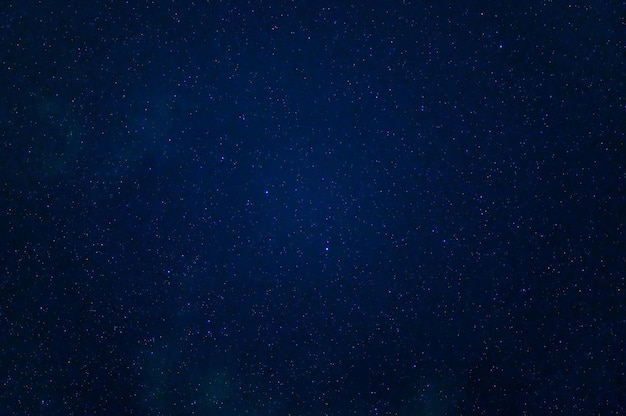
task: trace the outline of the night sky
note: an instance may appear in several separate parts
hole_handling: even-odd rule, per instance
[[[626,188],[626,7],[622,2],[510,1],[503,2],[335,1],[10,1],[0,5],[0,379],[0,415],[557,415],[625,414],[626,410]]]

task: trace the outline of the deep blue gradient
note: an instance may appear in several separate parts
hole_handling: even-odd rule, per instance
[[[391,1],[333,2],[278,1],[94,2],[10,1],[0,6],[0,184],[0,415],[125,415],[454,415],[625,414],[626,406],[625,215],[626,210],[624,8],[620,1],[589,5],[544,1],[488,3]]]

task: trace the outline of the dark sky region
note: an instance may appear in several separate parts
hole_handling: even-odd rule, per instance
[[[626,108],[625,79],[626,8],[622,2],[514,1],[497,2],[343,1],[9,1],[0,4],[0,273],[0,415],[617,415],[626,413],[625,154]]]

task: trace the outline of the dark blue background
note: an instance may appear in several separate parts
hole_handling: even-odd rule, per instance
[[[557,1],[450,3],[401,1],[323,2],[288,1],[92,2],[12,1],[0,6],[0,182],[2,186],[0,220],[0,414],[277,415],[620,414],[626,411],[624,230],[625,194],[624,6],[619,2],[580,4]]]

